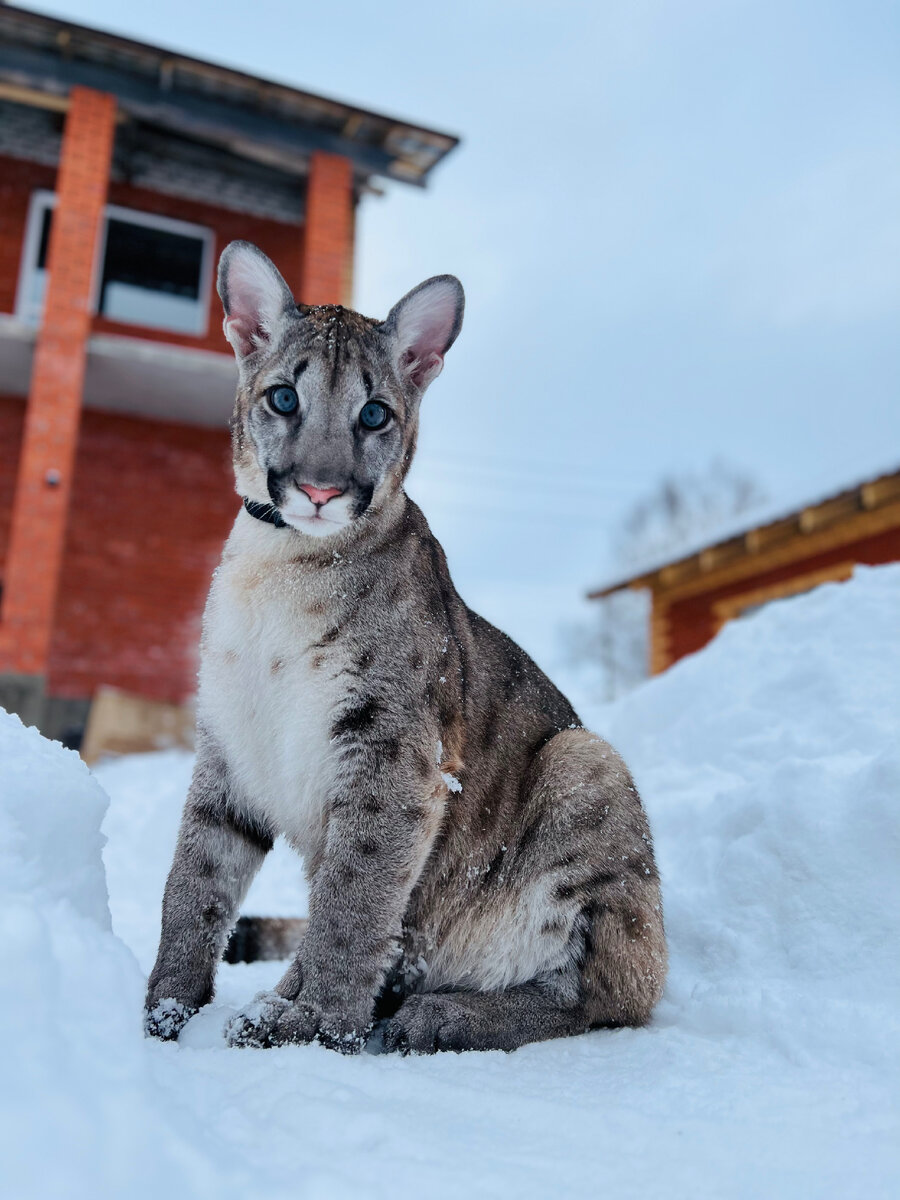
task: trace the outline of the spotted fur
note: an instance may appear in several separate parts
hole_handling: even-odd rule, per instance
[[[145,1023],[148,1034],[170,1038],[212,996],[215,970],[250,880],[279,833],[302,854],[311,892],[308,927],[282,981],[231,1021],[225,1035],[232,1045],[268,1046],[315,1039],[345,1052],[359,1050],[380,1018],[385,1048],[406,1051],[506,1048],[598,1027],[646,1023],[664,985],[666,961],[659,883],[647,821],[631,776],[612,747],[582,727],[568,702],[517,644],[468,609],[453,587],[442,550],[402,486],[415,448],[420,400],[462,325],[463,290],[453,277],[440,276],[416,288],[380,323],[335,306],[297,307],[274,266],[255,248],[237,242],[222,255],[219,287],[241,374],[233,424],[237,491],[284,518],[278,525],[240,511],[214,580],[204,618],[197,763],[164,900],[161,946],[149,985]],[[389,424],[374,433],[360,428],[359,412],[374,396],[391,410]],[[272,386],[294,386],[300,403],[296,416],[278,416],[267,399]],[[314,512],[302,484],[342,492]],[[283,948],[302,931],[293,925],[270,931]],[[252,956],[252,925],[243,925],[244,957]]]

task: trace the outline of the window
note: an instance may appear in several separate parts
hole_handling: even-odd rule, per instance
[[[32,197],[26,229],[17,295],[17,315],[28,324],[39,324],[43,307],[46,284],[46,265],[53,205],[56,199],[52,194],[37,192]]]
[[[200,336],[206,332],[213,246],[213,233],[201,226],[107,205],[95,278],[94,311],[116,321]],[[56,196],[40,191],[33,196],[24,245],[17,310],[21,319],[31,324],[39,323],[43,306],[47,275],[47,250]]]

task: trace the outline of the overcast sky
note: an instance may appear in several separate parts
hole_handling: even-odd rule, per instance
[[[464,139],[423,192],[393,184],[361,206],[355,303],[371,316],[382,316],[403,292],[431,273],[456,272],[468,291],[467,323],[424,407],[420,459],[411,487],[446,547],[461,593],[548,661],[562,611],[608,569],[608,532],[626,507],[667,472],[699,469],[721,456],[753,473],[775,501],[900,460],[900,6],[893,2],[813,0],[610,0],[606,2],[404,4],[172,1],[126,6],[119,0],[57,0],[35,7],[455,132]]]

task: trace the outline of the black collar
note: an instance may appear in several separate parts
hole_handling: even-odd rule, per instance
[[[272,504],[266,504],[254,501],[244,496],[243,505],[246,511],[253,517],[259,520],[273,525],[278,528],[291,528],[282,517],[278,509]]]

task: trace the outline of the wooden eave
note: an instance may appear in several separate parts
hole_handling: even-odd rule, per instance
[[[772,521],[752,528],[647,572],[626,578],[606,587],[588,593],[588,599],[600,599],[624,589],[646,589],[672,600],[712,590],[738,580],[825,552],[864,537],[873,536],[892,528],[900,528],[900,475],[900,471],[881,476]]]
[[[50,107],[65,107],[71,86],[87,86],[116,95],[122,111],[142,121],[253,157],[263,153],[281,158],[288,169],[301,167],[312,151],[321,150],[342,155],[351,160],[361,181],[375,174],[423,187],[432,168],[459,143],[455,136],[167,50],[0,3],[0,82],[9,97]]]

